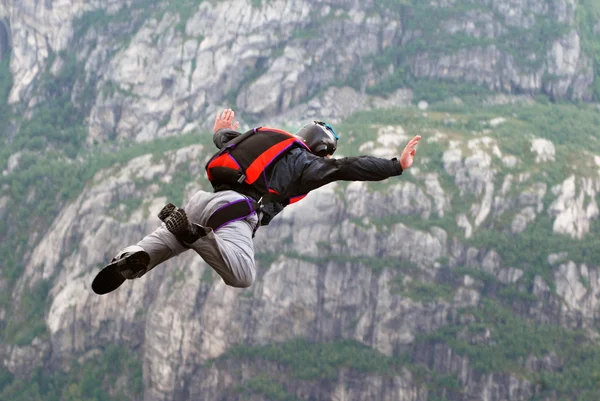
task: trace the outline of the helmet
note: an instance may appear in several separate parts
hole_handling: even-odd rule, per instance
[[[314,121],[314,122],[304,125],[296,134],[310,149],[315,155],[323,157],[328,155],[332,155],[336,150],[339,137],[338,136],[330,125],[320,121]]]

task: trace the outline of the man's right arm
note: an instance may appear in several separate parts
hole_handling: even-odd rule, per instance
[[[213,141],[217,148],[220,149],[224,147],[229,141],[235,138],[241,134],[241,133],[231,129],[220,129],[215,133],[213,137]]]
[[[239,124],[235,119],[235,113],[230,109],[226,109],[221,113],[217,113],[213,130],[214,133],[213,140],[218,149],[221,149],[227,142],[242,134],[237,131]]]

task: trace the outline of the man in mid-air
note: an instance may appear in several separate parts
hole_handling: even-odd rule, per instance
[[[215,192],[197,191],[183,209],[168,203],[159,214],[163,224],[136,244],[123,249],[95,278],[92,287],[96,293],[103,294],[113,291],[127,279],[139,278],[159,264],[189,249],[193,249],[218,273],[227,285],[240,288],[249,287],[255,279],[255,268],[253,238],[259,226],[266,225],[288,205],[299,201],[311,191],[334,181],[378,181],[399,175],[413,164],[421,136],[416,136],[408,142],[399,159],[384,159],[371,156],[349,157],[337,159],[331,157],[336,150],[339,137],[330,125],[318,120],[305,125],[294,135],[278,129],[259,127],[242,134],[236,131],[239,125],[232,110],[228,109],[216,115],[213,141],[219,150],[207,164],[206,171]]]

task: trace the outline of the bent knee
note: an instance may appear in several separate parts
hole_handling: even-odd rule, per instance
[[[253,283],[256,275],[255,271],[255,267],[253,263],[247,263],[231,270],[231,274],[229,275],[228,280],[225,281],[227,285],[237,288],[245,288],[250,287]]]
[[[236,288],[246,288],[250,287],[253,283],[254,281],[254,277],[250,276],[251,277],[237,278],[226,280],[224,278],[224,282],[229,286]]]

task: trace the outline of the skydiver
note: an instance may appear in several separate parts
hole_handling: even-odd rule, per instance
[[[330,125],[318,120],[305,125],[294,135],[278,129],[258,127],[243,134],[237,131],[239,125],[232,110],[227,108],[215,117],[213,142],[219,150],[207,163],[206,171],[215,192],[197,191],[183,209],[169,203],[158,214],[163,222],[160,227],[137,243],[122,250],[95,278],[92,287],[97,294],[104,294],[115,290],[127,279],[139,278],[161,263],[189,249],[196,251],[220,276],[227,285],[240,288],[250,287],[255,280],[255,268],[253,238],[259,226],[266,225],[287,206],[300,200],[311,191],[335,181],[378,181],[400,175],[413,164],[421,136],[416,136],[409,141],[398,159],[384,159],[370,156],[331,158],[336,150],[339,137]]]

